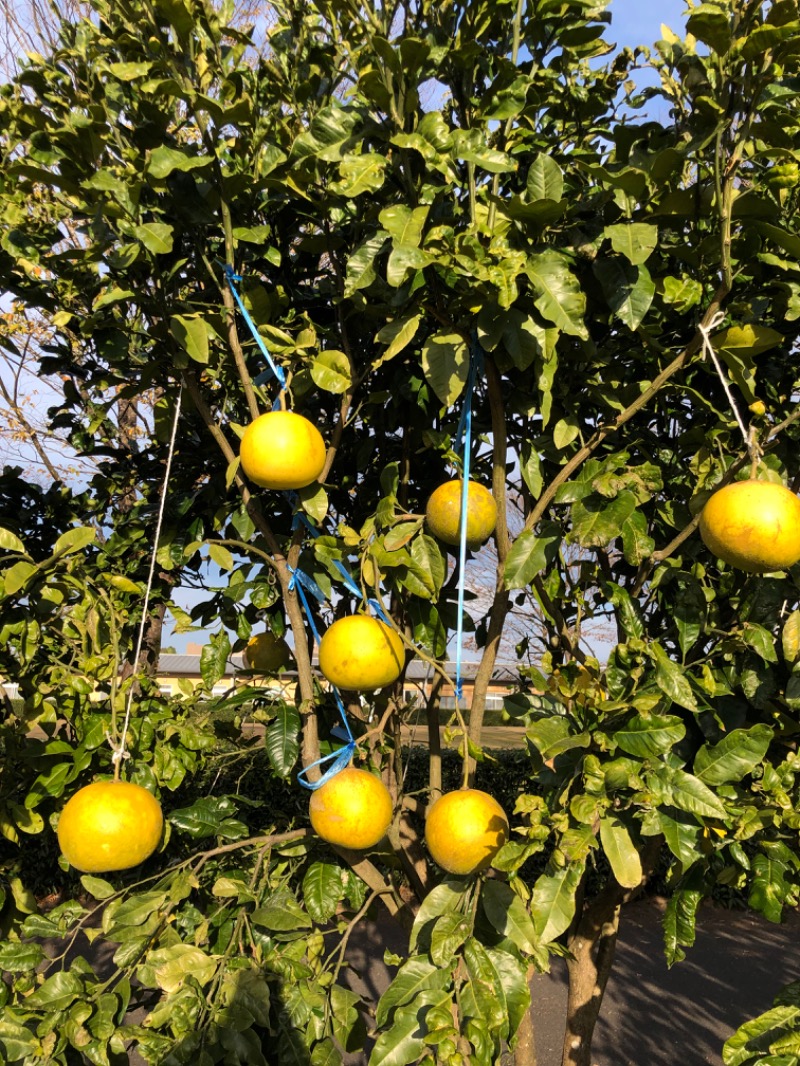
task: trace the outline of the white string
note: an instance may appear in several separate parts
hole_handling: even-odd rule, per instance
[[[168,487],[174,453],[182,399],[182,386],[180,386],[177,397],[166,465],[162,486],[154,540],[147,583],[143,601],[142,614],[133,662],[135,671],[139,661],[147,619],[147,614],[155,569]],[[126,748],[126,740],[130,722],[134,687],[132,679],[126,702],[126,711],[120,741],[115,747],[108,731],[106,735],[112,747],[112,763],[116,769],[121,762],[130,758],[130,753]]]
[[[757,447],[753,430],[748,430],[740,414],[732,392],[731,387],[711,342],[709,334],[718,328],[722,323],[726,316],[725,312],[717,311],[706,327],[701,324],[697,327],[703,338],[703,349],[710,357],[722,384],[749,454],[753,457]]]

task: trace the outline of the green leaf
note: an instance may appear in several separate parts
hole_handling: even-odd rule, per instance
[[[528,200],[534,201],[543,200],[560,201],[563,195],[564,181],[562,169],[551,156],[541,153],[534,157],[529,167],[526,184]]]
[[[164,223],[147,223],[134,227],[132,234],[153,254],[165,254],[172,251],[174,235],[173,227]]]
[[[425,206],[413,208],[400,204],[396,204],[382,210],[378,218],[381,224],[391,237],[395,246],[405,246],[413,248],[418,248],[421,242],[424,228],[429,212],[429,207]]]
[[[303,879],[303,897],[306,909],[314,921],[320,924],[328,922],[334,915],[338,905],[345,895],[345,886],[341,868],[333,864],[322,862],[314,862],[308,869]]]
[[[382,1028],[386,1023],[392,1010],[414,1000],[421,991],[432,989],[442,989],[450,983],[451,978],[449,970],[436,965],[423,956],[417,955],[409,958],[401,967],[393,980],[381,997],[377,1006],[375,1018],[378,1027]]]
[[[397,318],[383,326],[376,335],[375,340],[380,344],[388,346],[374,366],[380,365],[397,355],[406,348],[416,335],[419,325],[422,320],[422,315],[418,313]]]
[[[25,548],[23,542],[12,532],[4,528],[0,528],[0,550],[25,554]]]
[[[252,912],[251,917],[253,923],[275,932],[287,932],[312,927],[312,922],[308,914],[303,910],[290,890],[284,887],[276,890],[264,905]]]
[[[94,527],[78,527],[69,530],[57,539],[53,549],[53,554],[65,555],[74,553],[81,550],[88,545],[94,542],[96,538],[96,531]]]
[[[538,939],[533,921],[522,901],[507,884],[500,881],[490,880],[485,883],[481,895],[481,901],[487,917],[492,926],[502,935],[508,938],[522,951],[535,956],[539,950]]]
[[[515,540],[507,557],[504,574],[505,589],[514,589],[527,587],[537,575],[554,562],[561,542],[561,531],[559,526],[552,522],[543,522],[538,532],[523,530]]]
[[[415,575],[423,581],[431,596],[436,597],[440,591],[446,575],[446,566],[439,546],[435,539],[423,533],[414,539],[411,549],[411,557],[415,567]]]
[[[667,905],[663,921],[664,931],[665,951],[669,967],[684,959],[686,954],[681,948],[693,946],[695,939],[695,925],[697,909],[703,897],[703,892],[698,888],[678,886],[669,899]]]
[[[79,997],[83,997],[85,992],[83,983],[77,975],[62,971],[45,980],[36,990],[27,997],[25,1001],[27,1009],[43,1009],[51,1012],[64,1011]]]
[[[596,260],[593,270],[601,285],[610,309],[632,331],[637,330],[651,306],[655,293],[655,284],[645,266],[633,266],[619,259]]]
[[[355,292],[368,287],[376,280],[377,274],[376,261],[385,246],[388,236],[385,230],[380,231],[360,245],[354,253],[348,258],[346,277],[344,289],[344,296],[348,298],[353,296]]]
[[[189,977],[202,986],[208,984],[214,977],[218,964],[216,960],[210,957],[200,948],[189,944],[179,943],[147,953],[145,964],[138,970],[147,984],[151,983],[146,978],[151,974],[154,979],[153,983],[167,993],[175,993],[183,986]]]
[[[610,239],[613,250],[623,256],[634,266],[638,266],[644,263],[654,251],[658,243],[658,227],[654,225],[645,223],[625,223],[607,226],[604,231],[604,237]]]
[[[685,727],[681,719],[675,716],[637,715],[621,728],[614,731],[612,735],[619,747],[624,751],[639,758],[651,758],[666,753],[685,736]]]
[[[726,1042],[722,1050],[722,1060],[725,1066],[797,1066],[797,1055],[779,1058],[769,1053],[775,1043],[788,1034],[796,1033],[800,1026],[800,1007],[783,1005],[777,1006],[742,1025]]]
[[[368,192],[376,192],[382,187],[385,179],[385,170],[388,160],[382,155],[370,152],[360,155],[345,155],[339,164],[340,180],[331,187],[331,191],[351,199]]]
[[[208,545],[209,558],[222,570],[229,571],[234,570],[234,560],[230,551],[223,545],[211,541]]]
[[[265,744],[270,763],[278,776],[285,779],[289,777],[299,755],[299,735],[301,723],[299,713],[293,705],[283,704],[278,707],[276,720],[266,729]]]
[[[324,391],[336,394],[342,394],[351,386],[352,380],[349,361],[344,353],[338,350],[330,349],[322,352],[315,358],[311,365],[310,371],[312,379],[317,386]]]
[[[663,648],[658,644],[654,642],[651,646],[651,653],[656,662],[656,672],[655,677],[658,687],[672,700],[688,710],[694,711],[698,710],[695,697],[690,684],[681,667],[667,656]]]
[[[434,922],[431,932],[430,955],[434,963],[438,966],[446,966],[450,965],[458,950],[470,933],[470,925],[464,914],[453,912],[441,916]]]
[[[81,883],[86,891],[95,899],[102,900],[106,899],[113,895],[116,891],[115,887],[105,880],[95,876],[89,875],[83,875],[80,879]]]
[[[791,884],[787,879],[789,864],[777,848],[771,848],[763,853],[756,855],[752,861],[753,876],[748,902],[751,907],[762,914],[771,922],[778,923],[782,920],[784,908],[788,901],[793,890]]]
[[[639,566],[643,560],[649,558],[655,549],[655,540],[647,533],[648,525],[645,513],[639,509],[632,513],[621,528],[624,559],[633,566]]]
[[[150,153],[147,174],[158,180],[162,180],[175,171],[184,172],[209,166],[213,160],[211,156],[197,156],[161,144]]]
[[[414,953],[419,936],[425,926],[438,917],[459,909],[466,890],[462,882],[456,880],[450,881],[446,880],[433,888],[424,899],[416,915],[409,940],[409,951]]]
[[[436,395],[444,406],[451,407],[465,389],[469,369],[469,348],[461,334],[449,334],[439,333],[429,337],[422,349],[422,365],[425,376]]]
[[[229,796],[220,797],[202,797],[194,802],[191,806],[172,811],[169,815],[170,823],[190,836],[194,839],[201,839],[214,836],[222,836],[234,839],[243,835],[241,830],[244,824],[232,818],[236,811],[236,806]]]
[[[547,321],[552,323],[568,334],[584,339],[589,337],[583,320],[586,309],[586,298],[575,275],[571,272],[567,259],[555,251],[549,250],[531,256],[525,271],[538,294],[534,304]]]
[[[686,25],[687,32],[691,34],[720,56],[726,55],[731,45],[731,25],[729,16],[725,11],[710,3],[701,3],[692,9]]]
[[[541,875],[537,880],[534,887],[531,909],[537,935],[543,944],[548,944],[554,940],[569,927],[575,912],[575,894],[583,874],[584,863],[571,863],[551,875]]]
[[[170,318],[170,332],[174,339],[193,361],[204,365],[208,363],[209,357],[209,342],[207,325],[202,317],[178,315]]]
[[[152,62],[115,62],[108,65],[108,71],[116,78],[122,81],[129,82],[135,80],[148,74],[154,65]]]
[[[396,288],[403,284],[409,274],[423,269],[434,261],[433,257],[423,249],[404,244],[397,244],[392,248],[387,262],[386,273],[386,279],[389,285]]]
[[[766,725],[757,725],[749,729],[735,729],[714,746],[704,744],[698,751],[694,761],[694,772],[699,779],[710,786],[716,786],[730,782],[739,781],[756,768],[764,758],[773,738],[773,729]]]
[[[205,687],[210,690],[219,681],[224,677],[229,657],[231,653],[231,645],[229,637],[223,629],[210,636],[208,643],[203,646],[200,658],[200,672]]]
[[[787,664],[793,665],[800,657],[800,609],[796,609],[786,618],[781,635],[783,656]]]
[[[727,811],[721,799],[705,784],[696,777],[682,770],[664,765],[659,767],[654,776],[661,779],[668,787],[670,802],[680,809],[704,818],[726,819]]]
[[[415,1012],[405,1012],[398,1015],[396,1022],[388,1029],[381,1032],[376,1041],[369,1059],[369,1066],[407,1066],[419,1062],[426,1046],[423,1038],[424,1030]]]
[[[742,641],[756,652],[764,662],[773,663],[778,662],[775,637],[768,629],[754,622],[745,622],[742,631]]]
[[[637,500],[634,493],[626,490],[610,501],[595,494],[573,504],[571,538],[584,547],[605,547],[622,534],[623,528],[637,508]]]
[[[7,940],[0,942],[0,967],[3,972],[10,973],[22,972],[35,970],[45,958],[44,950],[37,943],[21,943]]]
[[[620,819],[613,815],[609,815],[600,818],[600,837],[603,849],[616,879],[623,888],[637,888],[641,882],[643,874],[640,856],[628,828]]]

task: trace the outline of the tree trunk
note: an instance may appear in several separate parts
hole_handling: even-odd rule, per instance
[[[572,956],[567,962],[569,983],[568,1004],[561,1066],[591,1066],[592,1039],[615,956],[621,907],[646,885],[652,873],[661,849],[663,837],[648,838],[641,853],[643,877],[636,889],[624,888],[610,874],[608,883],[575,919],[566,942]]]
[[[593,1033],[599,1014],[606,985],[613,963],[617,938],[621,900],[615,902],[610,898],[599,898],[589,906],[579,922],[577,932],[569,938],[568,945],[573,957],[568,960],[569,991],[562,1061],[562,1066],[591,1066],[591,1049]]]
[[[517,1034],[517,1042],[514,1053],[514,1066],[537,1066],[537,1060],[535,1040],[535,1028],[533,1020],[532,1005],[526,1012],[520,1024]],[[529,968],[528,978],[529,982],[534,968]]]

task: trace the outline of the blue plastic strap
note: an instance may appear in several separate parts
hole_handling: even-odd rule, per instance
[[[301,570],[289,567],[291,578],[289,584],[289,591],[295,591],[300,599],[310,626],[316,644],[319,645],[321,638],[308,602],[306,592],[307,588],[320,602],[324,602],[324,595],[318,585]]]
[[[325,756],[306,767],[297,774],[298,784],[309,790],[316,790],[342,770],[346,768],[350,762],[356,749],[355,741],[351,741],[347,745],[333,753]],[[308,771],[315,767],[325,765],[328,761],[332,763],[317,781],[309,781],[307,777]]]
[[[283,389],[286,384],[286,377],[282,368],[274,362],[248,311],[243,302],[234,282],[243,280],[241,275],[235,273],[230,264],[225,265],[225,276],[232,293],[248,327],[253,337],[256,341],[269,366],[269,372],[265,371],[255,379],[257,384],[261,384],[265,379],[265,373],[268,377],[274,375]]]
[[[463,446],[461,506],[460,511],[459,568],[456,648],[455,697],[460,705],[463,695],[462,660],[463,650],[463,626],[466,570],[468,499],[472,435],[472,401],[476,376],[483,359],[477,340],[473,339],[470,354],[470,362],[463,409],[457,432],[457,450]]]
[[[353,595],[360,599],[362,595],[362,591],[358,586],[350,573],[340,561],[334,559],[333,564],[341,576],[346,587]],[[303,512],[297,510],[293,519],[293,529],[297,529],[302,524],[315,537],[319,537],[323,534],[314,526]],[[377,599],[371,598],[367,602],[374,613],[386,624],[392,625]],[[287,497],[292,505],[296,507],[297,495],[286,493]]]

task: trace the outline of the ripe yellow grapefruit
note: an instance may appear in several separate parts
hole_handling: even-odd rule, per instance
[[[435,801],[428,812],[426,820],[425,837],[430,854],[436,863],[448,872],[460,875],[474,874],[488,867],[499,850],[508,839],[509,827],[506,815],[499,803],[489,793],[476,789],[463,789],[443,794]]]
[[[751,479],[728,484],[713,494],[702,509],[699,527],[704,544],[719,558],[735,567],[751,573],[764,573],[789,567],[800,561],[800,499],[786,487],[776,483]]]
[[[163,815],[158,800],[142,786],[130,782],[116,781],[98,781],[83,787],[70,798],[61,813],[57,830],[59,845],[63,854],[71,865],[82,872],[99,873],[122,870],[137,866],[155,851],[160,841],[163,825]]]
[[[393,811],[391,795],[383,781],[366,770],[348,767],[335,775],[312,794],[310,802],[310,819],[315,832],[328,843],[355,850],[361,850],[372,847],[384,836],[390,825]]]
[[[240,445],[241,466],[248,478],[262,487],[281,490],[302,488],[317,480],[325,463],[326,449],[322,436],[310,421],[292,411],[272,411],[259,416],[245,430]]]
[[[243,654],[243,660],[246,667],[261,674],[275,674],[288,666],[292,658],[291,652],[285,640],[277,637],[272,632],[262,632],[251,638],[248,642]]]
[[[355,691],[372,691],[390,684],[398,678],[404,663],[404,645],[398,634],[382,621],[367,615],[355,615],[338,619],[328,628],[320,641],[319,652],[319,666],[326,679],[339,688]]]
[[[451,480],[438,487],[429,497],[426,507],[426,520],[428,528],[437,538],[447,544],[457,546],[460,541],[460,525],[462,480]],[[497,519],[497,506],[490,490],[471,480],[468,485],[467,502],[467,546],[474,551],[479,549],[489,538],[494,530]]]

